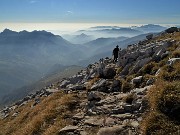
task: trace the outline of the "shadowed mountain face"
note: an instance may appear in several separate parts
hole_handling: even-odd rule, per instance
[[[60,36],[52,35],[54,34],[44,31],[36,31],[30,32],[24,31],[20,32],[16,32],[6,29],[0,34],[0,87],[1,85],[0,93],[0,97],[6,94],[11,90],[19,88],[23,86],[34,82],[38,80],[45,75],[48,70],[57,63],[67,65],[71,65],[75,63],[82,58],[83,53],[84,53],[78,45],[71,44],[71,43],[65,40]]]

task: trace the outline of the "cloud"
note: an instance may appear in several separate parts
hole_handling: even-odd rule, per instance
[[[39,1],[35,0],[31,0],[30,3],[31,4],[37,3]]]
[[[70,16],[74,14],[74,12],[70,10],[67,11],[66,10],[64,15],[66,16]]]
[[[71,11],[67,11],[67,14],[73,14],[73,12]]]

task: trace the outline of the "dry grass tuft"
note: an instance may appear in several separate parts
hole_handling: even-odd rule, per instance
[[[14,118],[10,117],[6,119],[2,120],[0,120],[0,134],[5,135],[32,135],[36,134],[36,135],[40,134],[44,135],[57,134],[58,130],[71,123],[67,118],[68,115],[73,115],[73,110],[77,103],[78,99],[75,95],[71,94],[63,94],[62,92],[58,92],[44,99],[40,99],[43,100],[37,105],[33,108],[30,106],[34,103],[32,102],[31,102],[24,106],[16,110],[14,110],[19,112],[18,116]],[[73,108],[71,107],[74,106]]]
[[[160,73],[159,77],[163,80],[171,82],[176,80],[180,80],[180,62],[177,63],[172,66],[165,65],[162,69],[162,71]]]
[[[172,134],[177,134],[180,130],[180,86],[179,79],[175,79],[178,77],[174,74],[179,72],[179,63],[176,63],[174,66],[169,69],[169,67],[163,67],[160,76],[153,87],[149,90],[148,95],[148,99],[150,108],[149,108],[148,112],[144,115],[144,119],[141,125],[142,129],[144,132],[144,134],[150,135],[154,135],[159,134],[157,135]]]
[[[96,77],[92,79],[91,79],[86,86],[86,89],[89,90],[95,82],[99,81],[101,79]]]
[[[132,104],[135,99],[136,99],[136,95],[133,93],[131,93],[129,94],[122,99],[123,101],[129,104]]]
[[[180,58],[180,50],[176,50],[172,53],[172,57],[175,58]]]

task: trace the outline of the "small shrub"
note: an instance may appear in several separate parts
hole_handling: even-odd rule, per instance
[[[173,65],[173,66],[174,67],[170,66],[167,65],[163,67],[161,72],[159,76],[160,78],[166,81],[170,81],[171,82],[176,80],[180,80],[180,63],[177,63]]]
[[[180,128],[180,123],[179,119],[180,117],[179,113],[180,109],[180,86],[178,81],[174,82],[164,82],[163,80],[159,79],[151,89],[149,90],[148,95],[148,99],[150,107],[146,114],[144,114],[144,118],[141,124],[141,127],[145,135],[159,135],[170,134],[175,135]]]
[[[172,57],[175,58],[180,58],[180,50],[176,50],[172,53]]]
[[[146,119],[143,122],[144,125],[143,126],[144,135],[166,135],[164,134],[171,135],[169,134],[175,135],[179,135],[177,134],[176,134],[179,129],[178,126],[171,121],[169,121],[167,117],[164,115],[160,113],[156,112],[152,112],[151,114],[146,115]],[[145,122],[146,120],[146,124]]]
[[[86,89],[89,90],[93,84],[99,80],[101,79],[96,77],[92,79],[91,79],[86,86]]]
[[[171,83],[167,84],[163,90],[163,91],[160,98],[159,99],[158,105],[157,105],[159,110],[163,113],[168,116],[172,119],[176,120],[176,121],[180,122],[180,112],[179,114],[180,110],[180,86],[179,82],[173,82],[175,83]]]
[[[154,75],[157,71],[159,68],[157,63],[153,62],[152,62],[148,64],[146,64],[140,71],[141,76],[142,75],[149,74]]]
[[[126,81],[124,81],[122,85],[122,89],[121,87],[123,93],[125,93],[129,92],[134,88],[133,85]]]
[[[136,77],[136,75],[134,73],[133,75],[129,75],[126,77],[126,81],[129,82],[131,82],[132,79]]]
[[[116,71],[116,74],[120,74],[123,68],[122,67],[118,67]]]
[[[151,79],[155,80],[157,78],[155,76],[146,74],[146,75],[143,76],[142,83],[141,82],[140,87],[144,87],[147,86],[147,82],[150,78]]]
[[[131,93],[132,94],[128,94],[125,98],[124,96],[123,101],[129,104],[132,104],[133,101],[136,97],[136,95]]]

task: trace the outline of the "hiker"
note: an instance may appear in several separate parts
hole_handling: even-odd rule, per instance
[[[114,58],[114,62],[117,62],[118,56],[119,49],[120,51],[118,44],[115,49],[114,47],[113,54]]]

